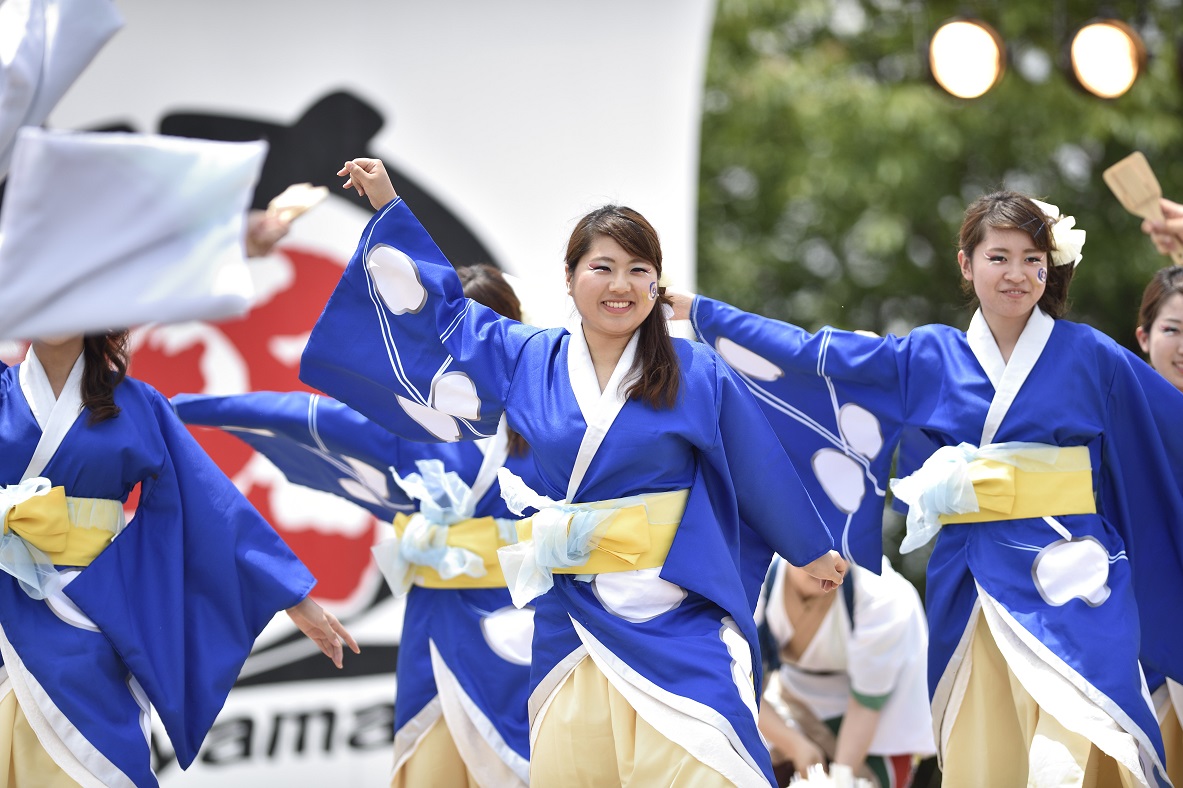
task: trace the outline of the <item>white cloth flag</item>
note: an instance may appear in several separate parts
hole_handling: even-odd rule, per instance
[[[123,26],[123,21],[111,0],[0,0],[0,181],[7,173],[18,128],[25,126],[40,126],[57,103],[106,42]]]
[[[226,143],[154,135],[51,132],[26,127],[19,132],[0,220],[0,339],[30,339],[98,332],[150,323],[222,319],[246,313],[254,292],[244,255],[245,217],[267,148],[264,142]]]

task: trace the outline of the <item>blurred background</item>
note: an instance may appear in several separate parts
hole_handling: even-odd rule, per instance
[[[1183,69],[1180,58],[1181,0],[1001,2],[886,0],[611,0],[559,3],[537,0],[400,2],[284,0],[118,0],[127,22],[51,115],[51,128],[146,130],[219,139],[267,138],[272,147],[254,203],[261,208],[290,182],[331,185],[334,196],[300,220],[273,254],[252,264],[261,299],[250,317],[228,323],[155,327],[137,332],[132,372],[167,393],[303,389],[295,374],[304,341],[370,213],[367,204],[342,192],[334,172],[347,157],[377,154],[392,168],[396,185],[456,264],[489,260],[525,281],[534,318],[552,324],[565,318],[560,262],[567,234],[580,214],[608,200],[628,204],[646,214],[662,234],[668,283],[814,329],[824,324],[896,334],[928,321],[967,326],[970,314],[955,264],[955,237],[966,204],[984,191],[1012,187],[1057,205],[1089,233],[1068,316],[1093,325],[1134,350],[1133,328],[1142,289],[1155,269],[1167,265],[1101,181],[1102,170],[1136,149],[1146,154],[1168,196],[1183,197]],[[315,595],[357,633],[365,651],[339,675],[300,642],[284,619],[269,627],[196,764],[182,777],[165,740],[157,738],[157,764],[164,785],[383,784],[390,766],[390,734],[400,613],[369,559],[369,548],[390,527],[350,504],[290,487],[261,456],[226,435],[201,430],[199,439],[321,579]],[[957,98],[936,82],[928,48],[940,24],[956,18],[984,21],[998,52],[977,62],[1002,74],[975,98]],[[1073,35],[1099,17],[1111,17],[1142,43],[1082,56],[1075,73],[1068,57]],[[922,591],[926,552],[895,555],[903,524],[889,513],[885,524],[890,557]],[[1137,66],[1127,92],[1105,99],[1081,87],[1092,76],[1119,78],[1123,58]],[[967,59],[937,73],[975,72],[973,40],[950,48]],[[0,356],[19,359],[23,349],[7,344]]]

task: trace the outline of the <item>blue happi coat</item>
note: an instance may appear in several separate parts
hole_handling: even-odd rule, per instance
[[[16,485],[31,467],[73,497],[126,501],[138,484],[140,495],[134,516],[117,538],[63,588],[46,599],[33,599],[8,573],[0,573],[0,653],[20,703],[47,751],[74,779],[86,785],[145,786],[157,784],[150,768],[148,703],[159,713],[182,767],[191,764],[261,630],[276,612],[299,603],[314,585],[314,578],[185,430],[164,397],[147,385],[128,377],[114,391],[119,415],[91,427],[86,409],[56,414],[45,429],[60,421],[60,434],[48,444],[22,383],[22,365],[0,369],[0,485]]]
[[[802,566],[833,548],[831,539],[761,412],[739,379],[705,347],[675,339],[682,383],[677,406],[660,410],[621,395],[620,386],[636,352],[627,349],[609,383],[601,392],[582,331],[538,330],[517,324],[463,297],[455,272],[401,199],[378,211],[312,334],[302,361],[301,377],[387,427],[417,439],[453,441],[491,434],[502,413],[535,451],[537,492],[556,501],[588,502],[688,489],[687,507],[662,568],[583,577],[556,573],[553,588],[537,599],[530,713],[536,731],[542,706],[583,656],[590,656],[644,718],[691,753],[739,785],[765,784],[772,779],[769,757],[756,729],[757,639],[751,614],[773,549]]]
[[[1091,328],[1035,312],[1007,364],[979,313],[965,332],[946,326],[925,326],[904,337],[877,338],[826,328],[815,334],[699,296],[690,315],[697,333],[740,372],[761,403],[791,456],[813,472],[802,474],[823,515],[849,555],[865,566],[877,566],[881,549],[881,512],[892,454],[899,446],[898,478],[912,474],[941,447],[1019,442],[1088,449],[1097,513],[1077,514],[1040,518],[946,525],[940,531],[928,565],[927,610],[930,623],[929,681],[938,745],[950,731],[959,699],[953,687],[979,608],[1016,675],[1040,705],[1099,744],[1115,740],[1100,729],[1109,723],[1081,723],[1098,708],[1128,736],[1109,753],[1153,786],[1162,780],[1162,745],[1138,664],[1177,678],[1183,670],[1183,630],[1163,626],[1183,600],[1183,483],[1178,470],[1183,451],[1183,396],[1138,358]]]
[[[527,784],[529,752],[527,709],[530,621],[533,610],[516,611],[505,588],[440,589],[412,586],[407,594],[398,658],[395,715],[395,761],[397,769],[442,714],[469,770],[482,785]],[[180,418],[190,424],[219,427],[243,440],[272,461],[291,482],[346,498],[387,521],[398,513],[413,513],[419,505],[401,490],[390,471],[404,478],[419,472],[422,460],[436,461],[470,488],[484,475],[488,485],[473,509],[472,517],[511,518],[486,457],[498,449],[493,441],[444,444],[415,442],[397,436],[347,406],[326,397],[299,392],[256,392],[233,396],[178,395],[171,400]],[[496,456],[491,460],[530,480],[533,463],[528,452]]]

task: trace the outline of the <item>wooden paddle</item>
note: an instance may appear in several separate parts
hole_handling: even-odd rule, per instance
[[[1139,217],[1159,222],[1164,220],[1160,202],[1162,191],[1160,185],[1144,155],[1140,151],[1136,151],[1103,171],[1103,179],[1126,210]],[[1175,248],[1171,253],[1171,258],[1176,265],[1183,265],[1183,249]]]

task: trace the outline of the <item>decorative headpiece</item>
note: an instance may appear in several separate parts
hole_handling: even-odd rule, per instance
[[[1038,200],[1031,200],[1048,218],[1051,234],[1056,249],[1050,253],[1052,264],[1057,266],[1070,264],[1076,266],[1082,259],[1081,250],[1084,244],[1086,235],[1085,231],[1081,229],[1075,229],[1075,220],[1073,216],[1066,216],[1061,214],[1058,207]]]

